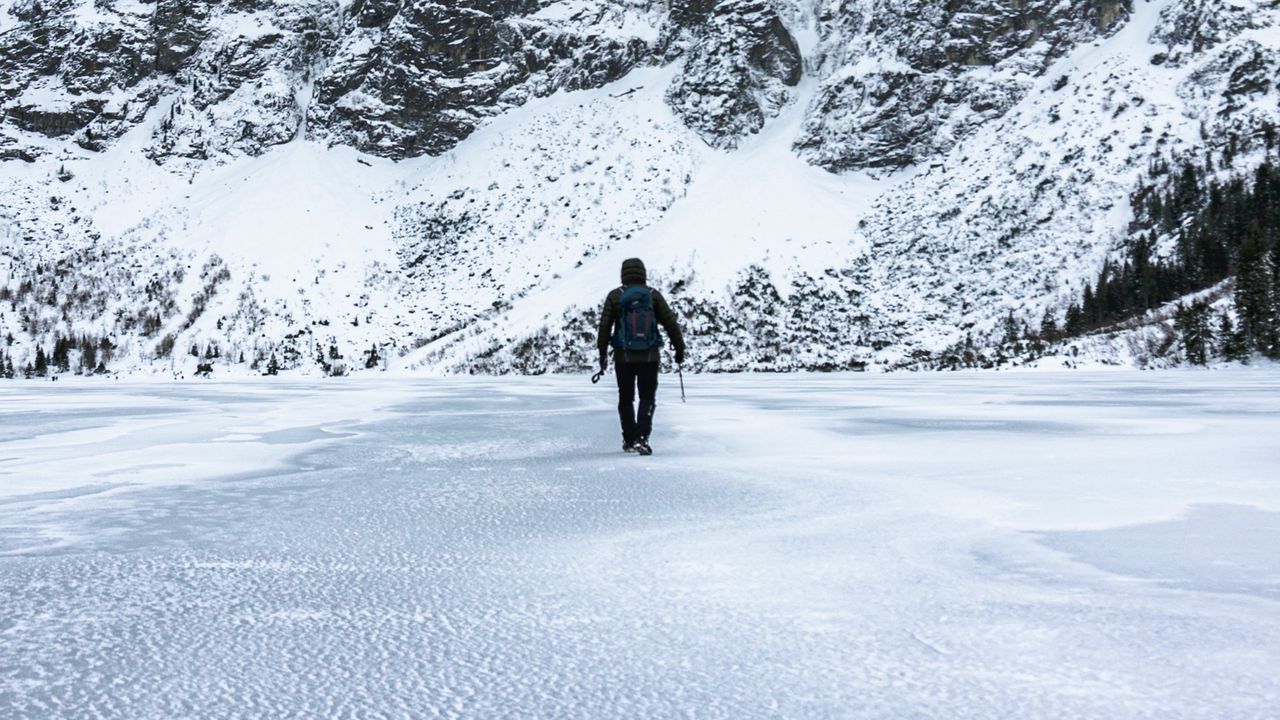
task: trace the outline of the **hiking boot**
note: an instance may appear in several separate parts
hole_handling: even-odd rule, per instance
[[[628,441],[624,441],[622,446],[622,450],[626,453],[636,453],[637,451],[636,447],[634,442]]]
[[[647,438],[641,438],[634,443],[634,451],[643,456],[651,455],[654,452],[648,443]]]

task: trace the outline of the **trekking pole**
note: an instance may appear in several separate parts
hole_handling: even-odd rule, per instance
[[[678,364],[677,369],[680,383],[682,403],[686,402],[685,392],[683,378],[682,370],[682,366]]]

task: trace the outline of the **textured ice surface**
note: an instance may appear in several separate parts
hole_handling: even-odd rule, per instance
[[[663,377],[653,458],[621,455],[609,390],[577,378],[474,380],[359,380],[323,383],[9,383],[0,392],[0,718],[55,718],[494,716],[512,717],[1273,718],[1280,703],[1280,529],[1280,377],[1273,370],[1208,373],[688,377],[690,404],[680,405],[673,378]]]

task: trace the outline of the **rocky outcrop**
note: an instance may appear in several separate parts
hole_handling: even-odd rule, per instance
[[[1015,4],[990,0],[956,0],[952,2],[869,0],[862,4],[845,0],[825,3],[819,17],[823,41],[818,59],[824,78],[795,148],[810,161],[833,170],[900,168],[944,152],[976,127],[1003,114],[1025,94],[1030,79],[1044,71],[1051,62],[1081,43],[1119,27],[1131,12],[1131,0],[1029,0]]]
[[[8,108],[7,119],[20,128],[51,137],[61,137],[73,134],[88,125],[100,112],[104,104],[102,100],[92,99],[73,103],[66,103],[59,106],[52,106],[48,104],[18,104]]]
[[[539,4],[523,0],[472,0],[447,4],[417,0],[371,0],[355,4],[344,28],[344,40],[328,68],[318,81],[310,118],[312,133],[331,142],[353,145],[367,152],[397,158],[444,152],[470,134],[483,120],[537,96],[561,89],[597,87],[620,77],[648,55],[652,47],[645,38],[612,32],[588,33],[583,28],[612,26],[636,11],[603,4],[566,16],[554,5],[546,13],[537,12]]]
[[[1013,80],[995,81],[908,72],[884,72],[865,75],[853,75],[827,85],[810,113],[810,119],[796,148],[830,169],[898,169],[950,150],[958,138],[964,137],[981,125],[1004,114],[1024,93],[1021,84]]]
[[[1280,56],[1254,40],[1238,40],[1222,47],[1213,59],[1192,73],[1178,88],[1178,93],[1188,112],[1199,117],[1204,135],[1224,153],[1224,160],[1229,162],[1238,154],[1265,147],[1269,150],[1280,130],[1275,93],[1280,86]]]
[[[157,0],[152,20],[154,38],[155,68],[162,73],[176,73],[197,53],[209,33],[207,22],[209,14],[209,3],[192,0]]]
[[[309,0],[302,2],[157,0],[152,4],[99,0],[87,11],[83,2],[65,0],[15,4],[10,28],[0,36],[0,103],[12,129],[71,140],[88,149],[101,149],[138,124],[159,103],[161,111],[146,152],[159,163],[256,154],[305,132],[311,137],[394,158],[447,151],[489,117],[555,90],[597,87],[620,77],[636,65],[651,58],[667,8],[660,2],[550,3],[532,0],[467,0],[447,3],[424,0]]]
[[[1151,37],[1152,42],[1165,45],[1169,50],[1160,60],[1180,64],[1193,58],[1198,54],[1211,49],[1234,37],[1247,27],[1255,16],[1245,6],[1214,0],[1179,0],[1163,10],[1158,24]]]
[[[789,23],[806,22],[815,12],[821,41],[810,65],[824,78],[796,147],[810,160],[833,170],[900,167],[943,151],[975,126],[1001,114],[1019,97],[1025,80],[1075,44],[1115,28],[1128,16],[1131,0],[953,0],[824,0],[811,5],[780,0],[352,0],[305,0],[301,2],[160,0],[145,4],[120,0],[25,0],[10,6],[10,28],[0,36],[0,99],[11,129],[71,140],[90,150],[106,147],[161,105],[147,152],[159,163],[256,154],[301,135],[391,158],[443,153],[495,115],[556,90],[600,87],[646,62],[679,62],[680,70],[665,97],[678,116],[714,147],[731,148],[791,102],[805,62]],[[1232,14],[1199,0],[1182,0],[1163,22],[1170,45],[1200,45],[1234,29]]]
[[[34,163],[42,153],[37,151],[20,146],[11,138],[0,136],[0,161],[16,160],[28,163]]]
[[[160,164],[176,159],[202,160],[226,156],[255,155],[300,136],[307,107],[307,91],[317,67],[321,67],[338,38],[339,10],[334,0],[315,0],[278,7],[273,3],[242,0],[227,9],[235,11],[218,17],[174,13],[172,24],[157,25],[159,35],[180,38],[173,53],[157,55],[168,59],[156,62],[175,74],[176,85],[166,93],[168,105],[147,147],[148,154]],[[186,0],[172,0],[180,5]]]
[[[72,138],[81,143],[92,145],[97,138],[113,134],[105,127],[90,127],[105,114],[121,112],[120,98],[136,92],[153,70],[152,56],[147,47],[148,28],[145,16],[112,13],[111,3],[100,3],[101,18],[78,17],[75,12],[81,3],[52,1],[15,4],[10,12],[20,25],[0,35],[0,100],[5,118],[15,127],[28,132],[54,138]]]
[[[800,81],[803,63],[797,44],[774,8],[762,0],[724,0],[702,13],[707,3],[681,5],[673,9],[674,16],[698,29],[698,38],[692,45],[682,69],[667,92],[667,101],[681,118],[709,144],[716,147],[733,148],[743,136],[756,132],[793,97],[789,90]]]

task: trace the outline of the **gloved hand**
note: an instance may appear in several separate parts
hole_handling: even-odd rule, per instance
[[[607,368],[608,361],[608,357],[607,352],[602,352],[599,356],[599,369],[602,374]]]
[[[682,365],[684,361],[685,354],[683,349],[676,349],[674,353],[674,358],[677,365]]]

